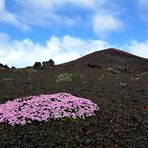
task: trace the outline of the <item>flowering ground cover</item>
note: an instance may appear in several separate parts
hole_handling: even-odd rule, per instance
[[[99,109],[96,104],[87,99],[77,97],[72,95],[68,93],[55,93],[57,94],[46,95],[32,96],[24,98],[19,98],[12,101],[8,101],[5,103],[0,105],[0,122],[5,122],[12,125],[13,126],[16,124],[21,124],[19,125],[25,124],[28,122],[35,121],[33,120],[40,121],[48,121],[49,118],[57,119],[74,118],[72,119],[81,118],[85,118],[85,117],[94,115],[95,111],[99,110]]]

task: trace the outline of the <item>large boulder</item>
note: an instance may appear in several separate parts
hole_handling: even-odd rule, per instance
[[[10,68],[6,65],[4,65],[0,63],[0,69],[8,69]]]
[[[42,67],[45,68],[50,68],[54,66],[54,62],[51,58],[49,61],[46,61],[42,62]]]
[[[2,66],[6,69],[11,69],[6,65]]]
[[[35,62],[34,66],[32,66],[36,69],[40,69],[41,67],[41,63],[39,62]]]
[[[0,67],[3,67],[3,64],[0,63]]]
[[[11,69],[16,69],[16,67],[12,66]]]

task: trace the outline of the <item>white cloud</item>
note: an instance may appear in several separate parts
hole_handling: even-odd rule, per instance
[[[94,15],[92,23],[93,23],[93,29],[95,33],[101,36],[104,36],[109,33],[113,31],[119,31],[123,29],[123,25],[122,21],[113,15],[109,14],[98,14]]]
[[[5,2],[6,1],[2,0],[0,2],[0,20],[3,21],[10,23],[11,22],[13,24],[18,24],[18,21],[16,17],[12,14],[8,12],[7,11],[5,7]]]
[[[118,5],[114,2],[110,3],[109,4],[107,0],[27,0],[23,1],[19,0],[12,0],[14,6],[18,8],[14,10],[13,13],[8,10],[6,6],[5,0],[1,0],[0,3],[0,21],[14,25],[25,30],[29,30],[30,29],[34,26],[49,27],[54,26],[54,27],[65,26],[71,27],[72,26],[86,27],[91,26],[93,31],[99,36],[104,36],[110,32],[117,31],[123,28],[123,22],[116,16],[114,15],[118,13],[117,11]]]
[[[35,61],[40,61],[40,62],[48,60],[51,58],[55,61],[56,64],[58,64],[74,60],[81,57],[82,56],[97,50],[102,50],[102,49],[110,47],[110,46],[107,42],[100,40],[85,40],[78,38],[70,36],[64,36],[61,38],[59,38],[55,36],[53,36],[43,45],[36,43],[28,39],[20,40],[15,41],[10,39],[8,35],[0,33],[0,38],[2,42],[0,42],[0,63],[7,64],[10,66],[23,67],[30,65],[33,65]]]
[[[23,7],[29,7],[35,9],[41,9],[45,11],[47,10],[54,11],[55,11],[56,8],[62,7],[66,5],[75,6],[83,8],[91,9],[95,9],[97,5],[102,5],[107,1],[105,0],[98,0],[100,1],[96,0],[41,0],[43,1],[39,0],[25,0],[27,1],[14,0],[16,3]]]
[[[148,40],[141,42],[140,42],[133,40],[134,41],[130,41],[132,42],[128,44],[125,44],[123,48],[127,50],[132,54],[142,57],[143,57],[148,59]]]
[[[28,0],[22,1],[18,0],[14,0],[15,3],[20,9],[19,19],[29,25],[45,26],[49,25],[58,24],[63,25],[74,26],[79,23],[78,22],[80,18],[78,14],[76,17],[75,13],[68,15],[68,11],[72,8],[83,9],[92,10],[96,9],[97,5],[96,4],[102,5],[105,0],[100,0],[98,3],[98,0],[56,0]],[[67,12],[66,13],[66,14],[63,13]],[[81,19],[83,19],[82,16]]]
[[[137,0],[139,1],[139,5],[144,8],[147,8],[148,6],[148,1],[146,0]]]
[[[25,0],[27,1],[14,0],[21,10],[20,13],[20,19],[29,25],[38,25],[44,26],[56,24],[63,25],[68,25],[73,26],[78,25],[80,20],[85,24],[90,22],[92,26],[95,33],[99,35],[103,35],[107,33],[107,32],[111,32],[119,30],[123,28],[123,24],[121,20],[117,18],[114,14],[117,14],[116,10],[112,8],[114,5],[114,3],[109,4],[106,0],[61,0],[63,1],[57,0],[41,0],[43,1],[37,0]],[[76,13],[75,12],[69,16],[67,12],[71,9],[69,8],[76,8],[75,11],[77,10],[77,15],[75,15]],[[85,11],[85,13],[81,13],[81,11],[79,16],[79,10],[86,10]],[[63,13],[66,12],[66,14]],[[91,18],[92,22],[90,20]],[[101,12],[103,11],[104,13]]]
[[[14,14],[9,12],[10,11],[7,11],[5,4],[5,0],[0,0],[0,22],[8,23],[9,24],[19,27],[21,26],[22,29],[28,30],[30,28],[28,26],[22,23],[21,22],[18,18],[17,15]]]

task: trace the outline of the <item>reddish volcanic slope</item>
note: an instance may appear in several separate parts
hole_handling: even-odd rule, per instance
[[[120,66],[118,65],[124,66],[135,69],[137,71],[148,71],[148,59],[142,58],[131,54],[117,49],[111,48],[100,51],[97,51],[87,55],[83,57],[73,61],[63,64],[61,65],[83,65],[87,63],[89,63],[93,64],[98,65],[104,68],[105,67],[116,66]]]

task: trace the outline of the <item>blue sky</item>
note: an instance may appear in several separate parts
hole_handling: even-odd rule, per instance
[[[53,59],[57,65],[58,64],[73,60],[92,52],[101,50],[107,48],[112,47],[120,49],[148,59],[148,0],[99,0],[24,0],[26,1],[18,0],[0,0],[0,63],[6,64],[10,66],[23,67],[34,64],[35,60],[41,62],[46,60]]]

